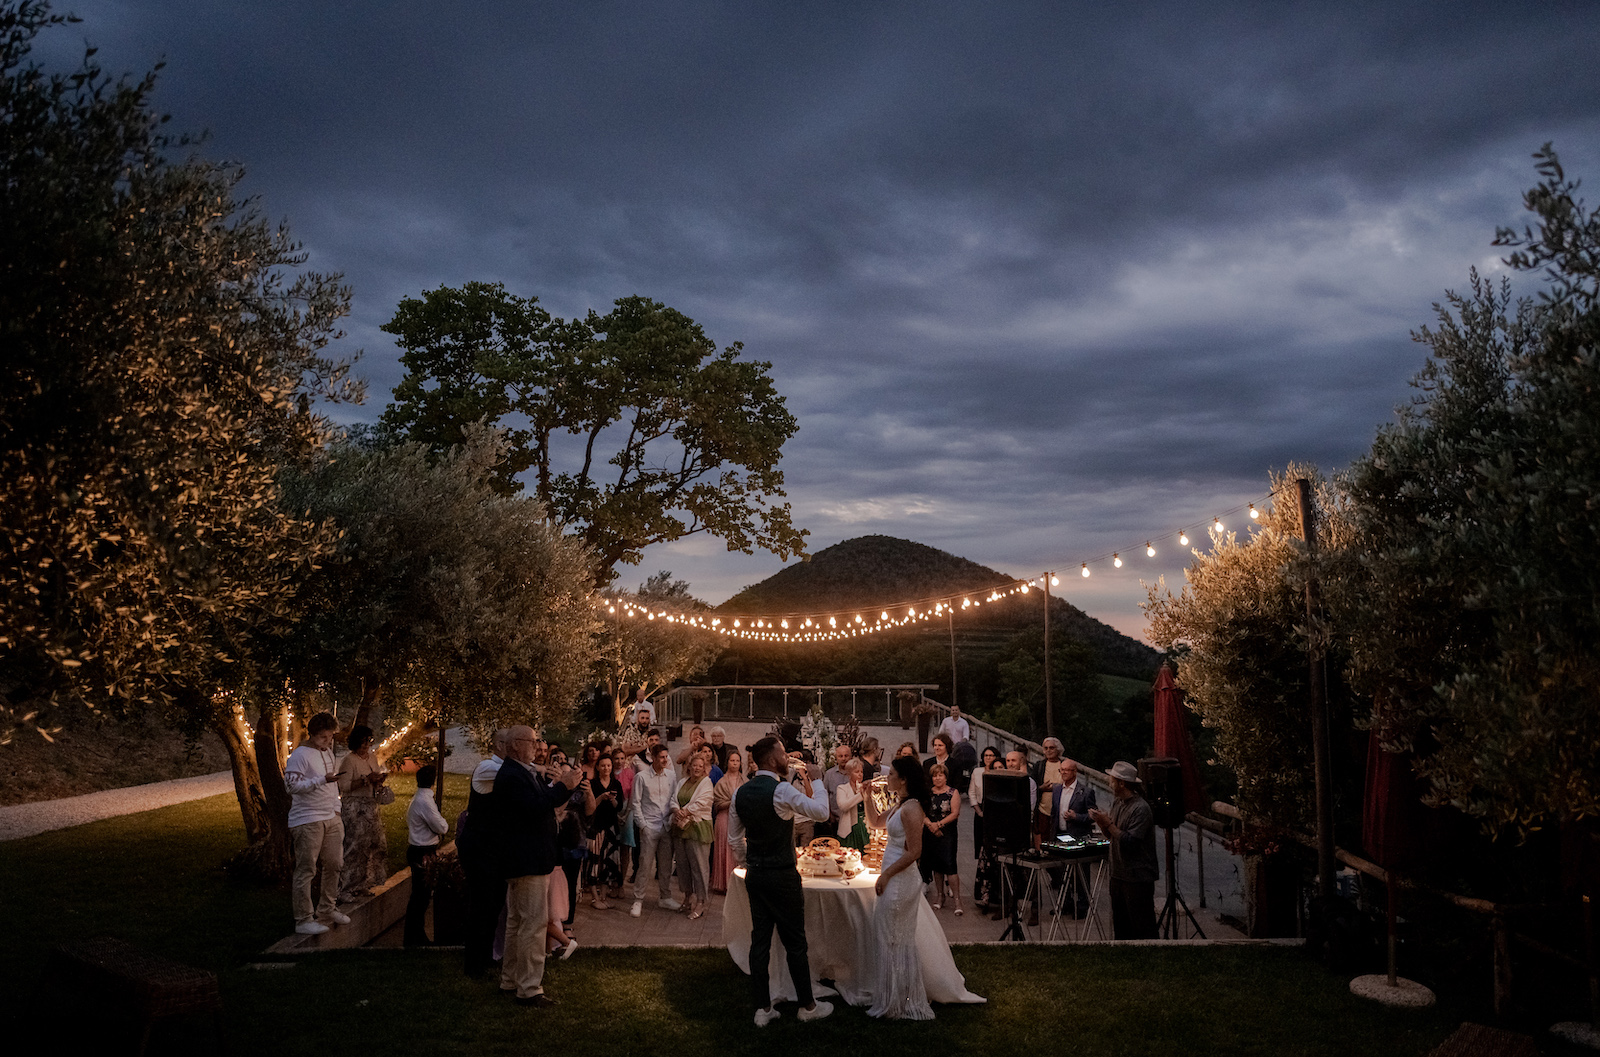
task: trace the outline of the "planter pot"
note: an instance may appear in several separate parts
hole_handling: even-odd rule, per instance
[[[705,704],[705,699],[702,697],[696,697],[692,699],[692,705],[693,723],[699,725],[704,722]]]
[[[917,725],[919,752],[928,753],[928,743],[931,724],[931,714],[923,713],[917,716]]]
[[[666,734],[666,740],[670,742],[682,737],[684,728],[682,723],[668,727]]]
[[[1271,856],[1247,855],[1244,860],[1247,901],[1247,933],[1252,938],[1294,937],[1298,931],[1297,907],[1300,884],[1300,870],[1291,856],[1279,854]]]

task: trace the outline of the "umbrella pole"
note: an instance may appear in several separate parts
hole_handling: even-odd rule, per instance
[[[1389,871],[1386,878],[1387,902],[1387,981],[1390,988],[1397,987],[1397,932],[1398,884],[1393,872]]]

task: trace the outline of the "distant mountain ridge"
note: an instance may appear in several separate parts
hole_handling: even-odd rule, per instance
[[[774,616],[803,615],[946,596],[972,594],[1013,582],[1016,578],[964,558],[912,541],[879,534],[848,539],[817,552],[810,561],[791,564],[763,581],[747,587],[716,608],[719,612]],[[1068,636],[1094,648],[1106,673],[1145,678],[1155,671],[1162,657],[1158,651],[1089,616],[1060,597],[1051,598],[1054,626],[1063,627]],[[976,646],[980,640],[996,641],[1041,624],[1042,610],[1032,599],[1017,597],[956,616],[957,637]],[[943,624],[929,625],[920,633],[944,632]]]

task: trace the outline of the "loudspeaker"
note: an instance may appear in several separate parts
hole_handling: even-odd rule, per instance
[[[1137,766],[1144,787],[1144,796],[1151,807],[1155,825],[1163,828],[1174,829],[1183,825],[1186,810],[1184,803],[1182,775],[1179,760],[1172,758],[1146,758],[1138,761]]]
[[[983,774],[983,828],[984,842],[995,854],[1013,854],[1030,850],[1032,845],[1030,825],[1034,808],[1029,796],[1030,780],[1028,775],[994,771]]]

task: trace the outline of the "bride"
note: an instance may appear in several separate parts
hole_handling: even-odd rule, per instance
[[[868,1011],[869,1016],[919,1020],[933,1019],[916,944],[917,920],[924,889],[918,869],[925,818],[930,796],[927,775],[914,757],[895,758],[883,779],[876,779],[901,801],[886,813],[880,812],[872,794],[864,798],[871,827],[887,828],[888,844],[883,857],[884,866],[874,886],[878,897],[873,919],[877,958],[877,975],[872,985],[873,1004]]]

